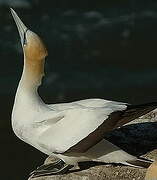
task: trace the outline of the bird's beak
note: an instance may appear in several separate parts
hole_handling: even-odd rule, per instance
[[[11,13],[13,17],[15,22],[18,29],[19,34],[20,36],[22,47],[27,44],[26,35],[26,33],[28,29],[23,23],[16,13],[11,7],[10,10],[11,8]]]

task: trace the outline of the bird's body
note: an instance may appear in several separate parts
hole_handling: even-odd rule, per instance
[[[119,103],[105,100],[101,99],[90,99],[84,100],[68,103],[59,104],[47,105],[41,100],[36,90],[38,88],[27,90],[26,91],[26,87],[21,80],[19,84],[15,99],[12,115],[12,126],[15,133],[19,138],[35,147],[50,156],[53,153],[63,153],[67,151],[71,147],[75,145],[93,132],[103,123],[112,112],[124,110],[127,106],[123,103]],[[81,133],[79,132],[81,128]]]
[[[153,103],[144,105],[134,106],[124,103],[99,99],[89,99],[72,102],[71,103],[55,104],[49,105],[44,103],[38,94],[37,89],[41,82],[42,77],[44,73],[44,63],[47,52],[45,47],[40,38],[34,33],[26,28],[13,9],[11,11],[19,31],[24,53],[24,65],[23,72],[16,94],[12,115],[12,126],[15,133],[20,139],[33,146],[44,153],[50,156],[53,155],[63,160],[67,165],[74,165],[81,161],[93,160],[105,162],[120,163],[135,166],[140,166],[136,161],[143,161],[125,152],[116,146],[104,139],[104,134],[113,130],[114,129],[123,125],[138,117],[143,115],[157,107],[157,103]]]

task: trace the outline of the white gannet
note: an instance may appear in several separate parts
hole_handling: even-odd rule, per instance
[[[146,160],[143,160],[127,153],[115,145],[104,139],[104,134],[129,122],[151,111],[157,107],[157,103],[152,103],[141,105],[132,105],[125,103],[112,101],[101,99],[89,99],[72,102],[71,103],[55,104],[49,105],[44,103],[38,94],[37,90],[42,78],[44,74],[44,66],[45,58],[47,55],[47,51],[40,37],[26,27],[17,15],[15,11],[11,8],[11,12],[17,26],[21,40],[24,56],[24,66],[22,76],[17,89],[12,114],[12,126],[15,133],[20,139],[36,148],[49,156],[54,156],[60,159],[50,165],[52,166],[42,165],[32,173],[33,177],[42,175],[63,173],[79,162],[84,161],[97,161],[109,163],[119,163],[136,167],[149,166],[150,162]]]

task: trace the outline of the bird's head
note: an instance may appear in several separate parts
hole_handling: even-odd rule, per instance
[[[42,60],[48,55],[46,48],[44,44],[38,35],[27,28],[23,23],[14,10],[11,7],[11,13],[17,26],[21,41],[21,43],[26,59],[33,61]]]

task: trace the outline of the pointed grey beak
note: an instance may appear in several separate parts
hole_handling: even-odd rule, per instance
[[[26,33],[28,29],[23,23],[16,13],[12,8],[10,8],[12,16],[13,16],[15,22],[18,29],[19,34],[20,36],[22,47],[25,45],[26,45],[27,41],[26,43]]]

